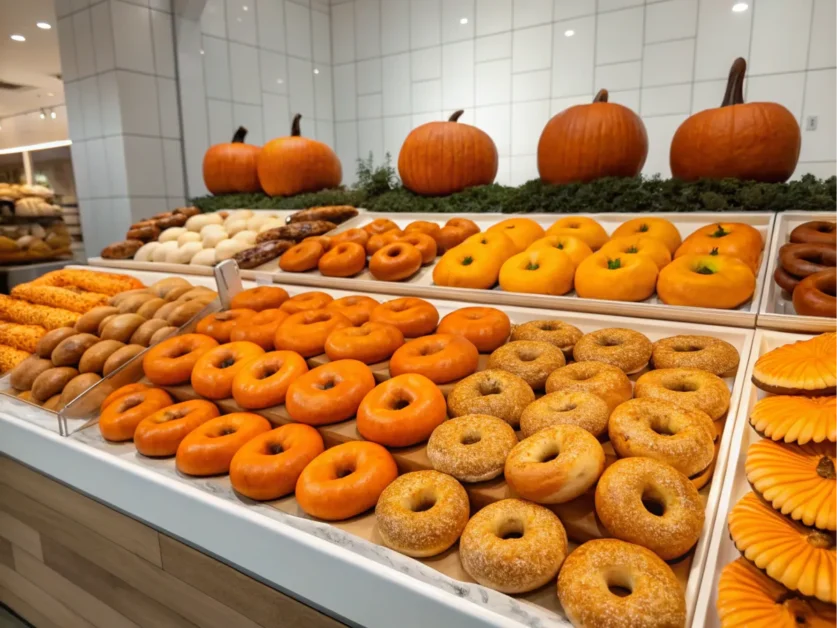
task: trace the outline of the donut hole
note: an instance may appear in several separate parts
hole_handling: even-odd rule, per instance
[[[411,401],[402,397],[397,397],[391,402],[390,407],[393,410],[402,410],[406,408],[410,405]]]
[[[664,422],[658,418],[652,421],[650,425],[651,430],[656,434],[662,436],[672,436],[676,435],[676,432],[672,430],[670,425],[668,422]]]
[[[317,389],[325,391],[334,388],[337,383],[333,377],[330,377],[324,381],[319,383],[315,386]]]
[[[679,345],[673,347],[673,351],[680,353],[691,352],[695,352],[703,350],[703,347],[699,347],[694,345]]]
[[[481,441],[482,438],[480,434],[475,431],[466,431],[460,438],[460,443],[463,445],[468,445],[475,444]]]
[[[544,321],[537,324],[537,329],[544,331],[557,331],[560,327],[560,323],[553,321]]]
[[[597,344],[603,347],[612,347],[619,346],[623,344],[621,340],[617,338],[608,336],[597,338]]]
[[[503,391],[500,386],[497,382],[493,381],[484,381],[479,383],[478,388],[478,392],[483,396],[494,395],[499,394]]]
[[[819,290],[829,296],[833,297],[837,296],[837,286],[833,283],[827,281],[823,282],[822,281],[816,286]]]
[[[662,517],[665,513],[665,505],[661,497],[654,491],[650,489],[646,489],[642,494],[641,501],[646,511],[658,517]]]
[[[523,538],[525,532],[523,522],[517,519],[509,519],[502,522],[499,526],[496,533],[497,537],[503,540],[518,539]]]
[[[401,247],[392,247],[386,251],[386,255],[393,258],[398,256],[402,254],[402,250]]]
[[[694,392],[699,390],[699,385],[695,382],[688,380],[680,380],[676,381],[663,382],[663,386],[667,389],[674,392]]]
[[[409,507],[412,512],[424,512],[433,508],[436,504],[436,496],[430,492],[425,490],[417,493],[412,496]]]
[[[275,374],[279,371],[281,367],[278,367],[271,365],[264,367],[258,375],[256,379],[263,380],[268,378]]]
[[[559,448],[555,444],[551,444],[543,450],[538,457],[539,462],[544,463],[549,462],[558,458],[560,454]]]
[[[183,408],[178,408],[180,409],[169,410],[163,413],[158,422],[161,423],[168,422],[168,421],[180,419],[187,415],[189,411]]]
[[[423,356],[428,356],[436,354],[442,351],[443,347],[438,344],[432,344],[421,347],[419,354]]]
[[[335,473],[337,479],[341,479],[346,477],[352,474],[356,471],[354,464],[350,463],[346,463],[341,465],[336,468]]]
[[[607,575],[606,582],[607,588],[612,595],[622,598],[629,596],[633,593],[632,587],[629,578],[625,577],[624,574],[617,574],[613,573]]]
[[[324,311],[322,312],[316,312],[312,313],[308,319],[302,322],[306,325],[329,321],[332,317],[330,313]]]
[[[282,453],[285,451],[281,444],[277,442],[273,442],[267,444],[265,448],[265,454],[270,455],[277,455]]]
[[[526,348],[518,351],[517,357],[523,362],[531,362],[536,360],[540,357],[541,353],[535,349],[530,348]]]
[[[207,434],[207,438],[212,438],[221,437],[233,434],[237,431],[235,427],[230,426],[226,426],[219,429],[217,433],[213,433]]]
[[[218,364],[217,369],[225,369],[234,365],[236,361],[234,357],[230,356],[231,357],[226,357]]]
[[[550,411],[558,413],[567,412],[574,410],[578,407],[576,404],[571,402],[567,400],[561,400],[563,401],[550,402],[549,409]]]
[[[145,397],[137,395],[139,396],[130,396],[122,400],[120,406],[120,413],[131,409],[143,403]]]

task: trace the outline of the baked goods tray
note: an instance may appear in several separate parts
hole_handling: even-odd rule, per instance
[[[504,292],[498,287],[492,290],[453,288],[435,285],[432,276],[436,262],[422,268],[410,279],[399,282],[387,282],[374,279],[367,268],[352,278],[325,277],[316,270],[300,273],[288,273],[279,269],[277,259],[256,269],[241,271],[245,279],[265,278],[267,273],[273,274],[275,282],[316,287],[386,293],[399,295],[441,298],[503,306],[514,305],[554,310],[586,312],[701,323],[710,320],[719,325],[755,328],[761,290],[765,283],[766,265],[763,259],[760,265],[753,299],[734,310],[727,310],[665,305],[654,295],[645,301],[637,303],[607,300],[581,299],[572,292],[564,296],[555,296]],[[630,219],[643,216],[654,216],[670,220],[678,229],[683,238],[700,228],[715,222],[739,222],[751,225],[760,232],[766,249],[773,232],[774,213],[743,212],[662,213],[603,213],[577,214],[596,219],[610,235],[619,225]],[[455,215],[434,213],[411,213],[377,214],[367,212],[340,225],[333,233],[365,225],[379,217],[392,219],[401,229],[416,220],[430,221],[442,225]],[[496,214],[462,214],[474,222],[484,231],[504,219],[525,217],[533,220],[546,229],[565,215],[559,214]]]
[[[759,357],[780,346],[811,338],[813,336],[767,330],[756,330],[744,378],[744,384],[736,414],[736,421],[731,427],[731,446],[728,452],[727,470],[724,478],[713,529],[711,533],[702,582],[698,594],[693,626],[720,627],[720,620],[716,609],[718,582],[721,571],[729,563],[741,556],[728,534],[727,519],[730,510],[740,498],[752,490],[745,472],[746,457],[750,445],[762,439],[749,422],[750,412],[759,400],[770,395],[751,383],[754,364]],[[742,366],[745,361],[742,355]]]
[[[730,410],[726,419],[715,422],[721,431],[713,480],[699,492],[707,507],[703,535],[694,549],[684,558],[671,563],[686,592],[687,607],[690,617],[695,604],[709,541],[708,533],[713,524],[732,436],[732,427],[736,422],[735,410],[745,383],[744,374],[753,336],[751,330],[602,315],[550,311],[514,306],[503,308],[515,324],[534,320],[559,319],[577,326],[585,333],[608,327],[625,327],[644,333],[651,341],[678,334],[700,334],[713,336],[730,342],[740,354],[741,361],[735,376],[724,379],[731,390]],[[601,537],[604,531],[593,512],[591,493],[567,504],[553,507],[564,523],[570,538],[580,541]],[[478,508],[513,494],[501,477],[493,481],[466,485],[473,506]],[[424,445],[392,451],[401,472],[430,468]],[[354,420],[319,428],[327,446],[361,438],[357,432]],[[457,580],[470,580],[461,568],[457,556],[448,553],[421,562]],[[341,523],[337,526],[374,543],[381,544],[374,528],[374,514]],[[558,609],[553,584],[522,597],[553,610]],[[276,424],[288,423],[290,419],[282,406],[258,412]],[[469,303],[429,299],[443,316]],[[292,497],[268,503],[282,511],[303,516]],[[171,395],[180,401],[196,397],[189,385],[169,388]],[[96,416],[91,416],[77,426],[81,433],[98,435],[98,430],[90,429],[96,422]],[[217,402],[223,413],[241,411],[232,399]],[[389,376],[386,363],[371,367],[379,380]],[[356,293],[342,290],[327,289],[323,290],[336,298]],[[282,286],[293,296],[308,290],[298,286]],[[135,273],[136,277],[145,282],[156,279],[146,273]],[[325,355],[311,358],[312,365],[327,361]],[[380,294],[374,296],[383,301],[394,297]],[[613,460],[613,449],[606,443],[605,449]],[[245,288],[254,286],[249,282],[242,282]],[[219,294],[225,289],[219,285]],[[641,373],[630,377],[635,380]],[[445,392],[450,385],[441,387]],[[231,491],[227,481],[226,490]]]
[[[837,325],[837,320],[830,318],[798,315],[788,294],[774,281],[773,276],[779,264],[778,258],[779,250],[783,245],[789,242],[790,232],[799,225],[811,221],[836,221],[837,217],[834,212],[789,211],[777,214],[773,230],[773,234],[769,250],[762,264],[767,266],[758,313],[757,322],[758,327],[780,330],[812,333],[834,330]]]

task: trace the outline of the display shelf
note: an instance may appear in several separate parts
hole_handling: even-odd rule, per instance
[[[834,330],[837,325],[837,320],[830,318],[798,315],[788,294],[780,288],[772,278],[778,266],[779,249],[789,241],[790,233],[796,227],[806,222],[821,220],[835,221],[836,217],[834,212],[818,212],[792,211],[777,214],[769,249],[762,263],[767,266],[766,275],[763,283],[757,322],[758,326],[771,329],[809,333]]]

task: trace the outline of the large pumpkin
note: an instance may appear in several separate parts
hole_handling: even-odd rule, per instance
[[[458,110],[450,116],[448,121],[426,123],[412,130],[403,143],[398,160],[398,170],[404,187],[420,195],[447,195],[472,186],[492,184],[498,170],[498,155],[496,147],[489,135],[474,126],[456,122],[464,111]]]
[[[541,135],[538,146],[538,168],[541,180],[554,184],[589,181],[608,176],[632,177],[639,174],[646,160],[648,145],[646,130],[640,118],[628,108],[619,104],[608,102],[608,91],[601,89],[591,104],[573,106],[554,116],[546,125]]]
[[[716,179],[729,177],[766,182],[784,182],[793,174],[799,157],[801,138],[799,125],[793,114],[780,104],[768,102],[744,104],[743,87],[746,65],[744,58],[738,58],[732,65],[723,102],[719,108],[705,110],[688,117],[675,132],[670,149],[670,167],[674,177],[689,181],[704,177]]]
[[[257,161],[261,149],[256,146],[243,143],[248,129],[239,126],[230,143],[222,143],[211,146],[205,154],[203,162],[203,176],[206,187],[213,194],[222,194],[252,192],[256,192],[261,189],[257,172]]]
[[[306,192],[313,192],[338,186],[342,178],[342,170],[340,162],[333,150],[323,142],[301,137],[300,132],[301,114],[296,114],[292,122],[291,133],[289,137],[276,138],[264,145],[258,160],[258,177],[264,191],[270,196],[290,196]]]

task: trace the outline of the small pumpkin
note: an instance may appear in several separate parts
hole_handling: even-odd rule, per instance
[[[429,196],[446,195],[461,191],[468,187],[491,184],[496,177],[498,166],[498,155],[496,147],[489,135],[476,127],[456,122],[465,111],[459,110],[451,115],[448,121],[426,123],[412,130],[403,143],[398,160],[398,171],[404,187],[417,194]]]
[[[573,106],[561,112],[548,121],[541,135],[538,146],[538,168],[541,179],[547,183],[558,184],[574,182],[586,182],[608,176],[633,177],[640,173],[647,157],[648,147],[647,133],[642,121],[631,109],[616,103],[609,103],[607,90],[601,89],[591,104]]]
[[[301,136],[300,126],[301,114],[296,114],[292,123],[290,136],[274,139],[264,145],[258,160],[258,177],[264,191],[270,196],[290,196],[306,192],[313,192],[338,186],[342,179],[342,169],[340,161],[332,149],[324,143]]]
[[[724,97],[720,107],[699,112],[686,119],[675,132],[670,149],[670,165],[673,177],[689,181],[704,178],[720,179],[728,177],[765,182],[784,182],[791,176],[795,169],[800,154],[801,136],[799,125],[793,114],[780,104],[769,102],[744,103],[743,90],[746,63],[743,58],[737,58],[732,65]]]
[[[257,169],[257,163],[261,147],[243,143],[248,130],[242,126],[237,129],[230,143],[215,144],[209,148],[205,154],[202,167],[204,182],[208,190],[214,195],[237,193],[248,193],[257,192],[261,190]]]

